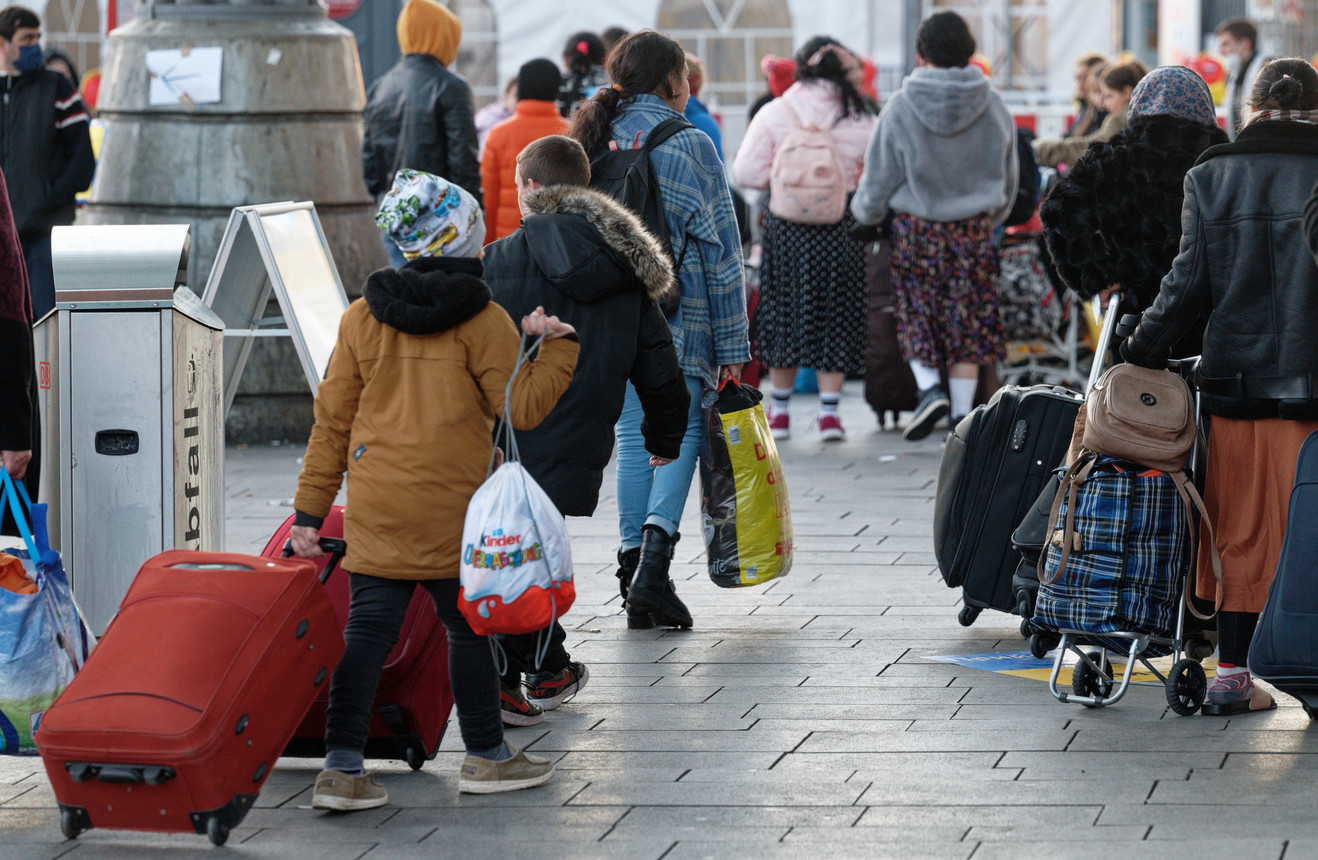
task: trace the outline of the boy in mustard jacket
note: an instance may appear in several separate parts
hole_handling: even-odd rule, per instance
[[[461,534],[468,502],[485,479],[492,451],[491,421],[504,410],[505,389],[519,351],[520,336],[509,315],[491,299],[480,261],[484,228],[479,206],[469,193],[439,177],[404,169],[381,204],[377,222],[408,258],[406,266],[374,272],[341,320],[338,339],[315,401],[315,418],[295,499],[296,519],[291,535],[294,549],[302,557],[320,556],[318,532],[346,474],[350,505],[345,513],[346,569],[350,574],[351,608],[344,634],[348,649],[332,677],[326,732],[326,768],[316,779],[313,808],[346,811],[378,807],[388,802],[385,788],[362,769],[372,705],[384,662],[397,640],[407,606],[417,585],[429,591],[449,639],[451,684],[466,754],[458,788],[463,793],[494,793],[542,785],[554,775],[551,761],[511,748],[503,741],[498,678],[488,641],[474,633],[458,609]],[[533,428],[550,412],[571,381],[579,349],[573,328],[538,308],[521,319],[522,332],[546,337],[536,359],[523,367],[512,383],[510,411],[516,430]]]

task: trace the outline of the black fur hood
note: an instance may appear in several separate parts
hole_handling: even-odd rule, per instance
[[[368,277],[363,293],[368,308],[377,320],[408,335],[432,335],[451,329],[475,317],[492,301],[490,289],[482,279],[483,267],[479,260],[468,258],[422,258],[408,262],[402,269],[387,268],[376,271]]]
[[[529,212],[522,225],[529,254],[548,280],[578,302],[592,303],[624,291],[641,290],[651,299],[658,302],[676,290],[672,261],[657,239],[648,232],[638,217],[608,196],[588,188],[561,185],[537,189],[525,199]]]
[[[1120,284],[1138,311],[1150,306],[1179,249],[1185,175],[1208,148],[1226,142],[1225,132],[1187,120],[1164,115],[1132,120],[1128,127],[1106,143],[1093,143],[1048,197],[1041,212],[1048,247],[1061,279],[1086,300],[1114,284]]]

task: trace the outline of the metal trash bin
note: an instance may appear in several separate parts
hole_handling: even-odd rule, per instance
[[[223,498],[222,321],[185,285],[191,229],[186,225],[55,227],[52,238],[56,307],[35,329],[43,436],[42,499],[49,503],[52,545],[60,550],[75,594],[95,632],[104,631],[142,562],[167,548],[219,550],[223,539]]]

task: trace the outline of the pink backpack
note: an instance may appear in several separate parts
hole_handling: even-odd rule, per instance
[[[785,97],[778,101],[793,130],[789,132],[775,153],[771,167],[769,208],[771,213],[784,220],[802,224],[828,225],[840,223],[846,211],[846,185],[843,168],[830,131],[821,129],[815,124],[805,125]]]

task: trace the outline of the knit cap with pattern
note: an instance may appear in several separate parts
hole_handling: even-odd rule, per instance
[[[483,246],[486,229],[479,204],[472,195],[457,185],[434,175],[406,168],[398,171],[392,188],[380,203],[376,221],[380,229],[395,242],[408,260],[424,257],[477,257]]]

